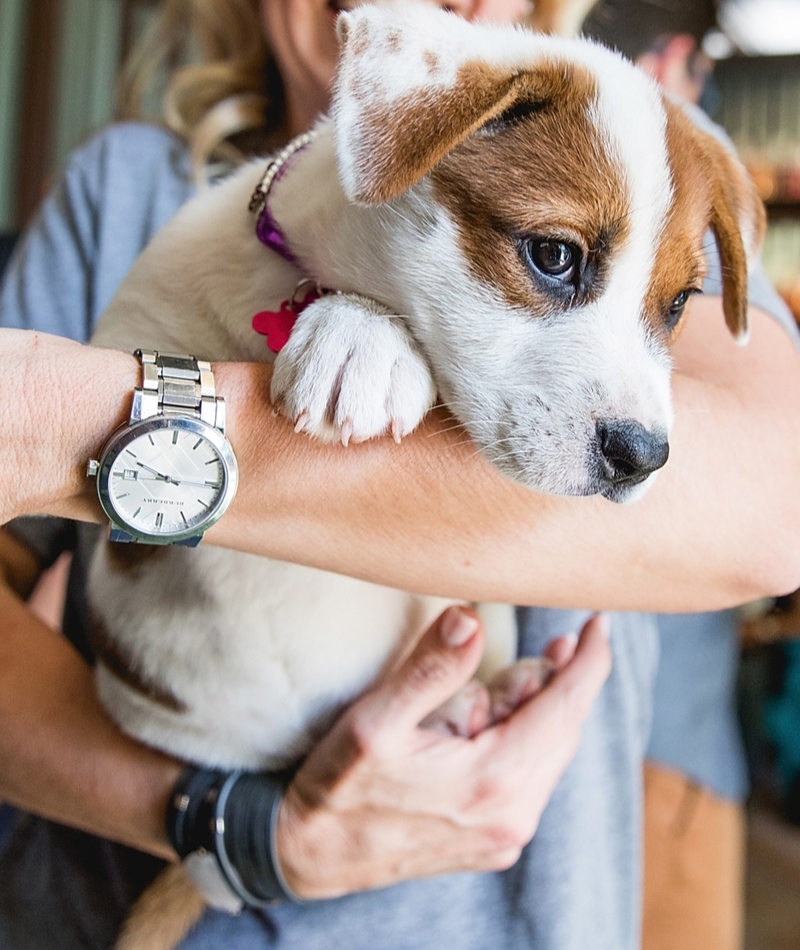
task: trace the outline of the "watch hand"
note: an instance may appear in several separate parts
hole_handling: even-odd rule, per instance
[[[186,485],[196,487],[203,487],[217,489],[221,488],[220,484],[203,481],[194,481],[181,478],[182,479],[172,480],[179,485]]]
[[[153,468],[137,460],[136,464],[155,475],[157,480],[163,480],[177,485],[179,482],[172,477],[159,472]]]
[[[195,481],[162,474],[138,461],[137,464],[153,474],[156,477],[150,478],[141,477],[137,480],[143,483],[149,481],[165,481],[173,484],[177,486],[184,485],[204,488],[219,489],[222,485],[216,483],[205,481]]]

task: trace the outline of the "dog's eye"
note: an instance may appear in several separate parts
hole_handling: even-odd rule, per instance
[[[686,305],[692,293],[699,292],[690,288],[682,291],[673,299],[667,309],[665,317],[665,322],[668,330],[673,330],[682,317]]]
[[[533,238],[524,242],[523,251],[528,264],[545,277],[557,280],[563,283],[573,282],[577,274],[581,258],[581,252],[579,248],[570,243],[554,239],[544,238]]]

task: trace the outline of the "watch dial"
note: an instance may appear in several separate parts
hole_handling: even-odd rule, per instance
[[[225,489],[226,470],[218,451],[207,439],[193,431],[175,428],[161,428],[138,436],[121,451],[110,468],[108,479],[108,494],[112,505],[125,525],[146,534],[170,536],[203,524],[216,506]]]

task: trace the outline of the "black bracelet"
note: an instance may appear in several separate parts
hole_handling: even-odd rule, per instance
[[[275,847],[275,832],[279,807],[286,788],[293,775],[293,770],[276,773],[225,772],[188,766],[176,784],[167,809],[167,831],[172,844],[181,859],[198,852],[206,852],[214,855],[222,875],[229,888],[248,906],[266,906],[281,900],[300,901],[287,885],[280,870]]]

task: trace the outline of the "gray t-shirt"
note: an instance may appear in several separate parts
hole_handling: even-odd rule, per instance
[[[641,767],[650,730],[650,713],[658,650],[656,620],[649,615],[619,614],[612,616],[613,670],[585,726],[581,746],[544,812],[537,834],[515,867],[503,873],[450,875],[328,901],[245,913],[236,918],[209,911],[183,945],[184,950],[275,947],[284,950],[311,950],[346,947],[350,950],[491,950],[639,950],[641,831]],[[77,152],[19,248],[0,297],[0,324],[36,328],[84,340],[142,247],[191,194],[187,150],[169,134],[145,125],[127,124],[109,128]],[[113,844],[30,816],[21,816],[0,863],[0,946],[7,950],[106,948],[133,895],[154,875],[159,863]],[[48,563],[63,546],[77,545],[79,555],[69,594],[67,632],[84,652],[81,557],[91,544],[92,528],[46,519],[24,519],[13,526]],[[523,608],[518,613],[522,654],[539,654],[552,636],[578,628],[588,614]]]

